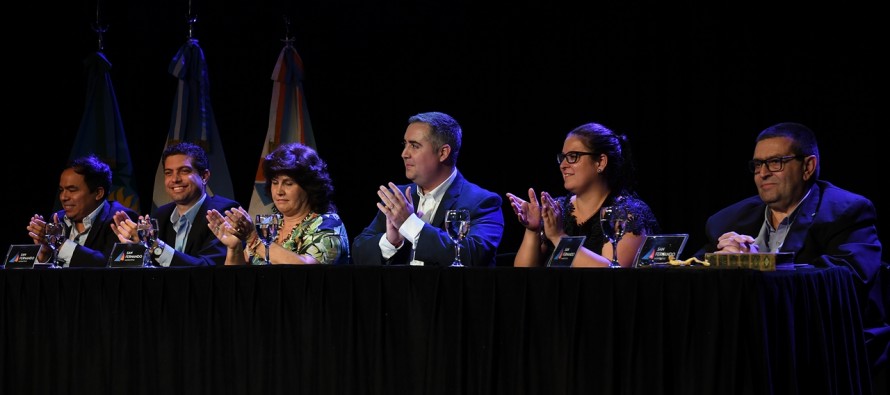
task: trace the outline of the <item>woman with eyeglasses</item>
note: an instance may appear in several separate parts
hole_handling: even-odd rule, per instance
[[[596,123],[586,123],[567,133],[561,152],[557,156],[564,187],[568,193],[557,198],[545,191],[538,195],[532,187],[528,191],[528,201],[510,193],[506,195],[519,221],[525,228],[523,238],[514,260],[514,266],[540,266],[546,261],[563,236],[587,236],[572,262],[572,267],[608,267],[613,257],[613,251],[600,223],[600,211],[602,207],[619,205],[627,209],[629,214],[625,234],[617,244],[618,263],[623,267],[630,267],[638,249],[647,234],[659,233],[659,226],[651,209],[633,190],[633,165],[630,157],[628,140],[625,135],[618,135],[603,125]]]

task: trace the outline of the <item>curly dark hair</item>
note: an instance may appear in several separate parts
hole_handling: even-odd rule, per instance
[[[263,163],[263,173],[266,180],[264,189],[267,195],[271,197],[272,179],[280,175],[290,176],[307,193],[310,209],[316,213],[337,212],[332,199],[334,190],[331,178],[326,164],[311,147],[295,142],[280,145],[265,157]]]

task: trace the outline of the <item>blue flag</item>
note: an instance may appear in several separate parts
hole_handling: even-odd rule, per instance
[[[269,124],[259,161],[255,179],[255,183],[249,208],[251,214],[270,214],[273,204],[270,197],[266,195],[264,188],[265,181],[262,170],[264,157],[279,145],[292,142],[299,142],[311,147],[316,148],[302,84],[303,78],[303,65],[302,60],[296,50],[288,41],[280,53],[272,74],[273,86],[269,117]]]
[[[80,126],[71,151],[70,160],[93,153],[110,166],[113,176],[111,191],[107,191],[108,198],[136,211],[141,212],[138,194],[133,186],[135,183],[133,166],[131,161],[126,137],[110,75],[111,65],[102,52],[96,52],[84,60],[87,71],[87,82],[86,103]],[[60,203],[56,198],[56,210],[60,209]]]
[[[203,52],[196,39],[189,39],[179,50],[169,65],[169,72],[179,80],[176,94],[173,105],[170,127],[166,141],[165,147],[183,141],[194,143],[204,148],[208,156],[211,174],[207,187],[207,193],[212,196],[218,194],[230,198],[234,197],[231,179],[210,100],[208,71]],[[158,207],[171,201],[165,190],[163,167],[163,163],[159,162],[154,185],[152,213]]]

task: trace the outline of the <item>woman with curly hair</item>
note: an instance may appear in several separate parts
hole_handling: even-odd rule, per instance
[[[332,200],[333,185],[325,163],[311,147],[298,143],[282,144],[264,158],[263,171],[266,180],[265,191],[273,202],[273,213],[282,215],[279,235],[269,246],[270,262],[274,264],[345,264],[350,262],[349,251],[349,239],[344,225]],[[242,206],[232,210],[226,210],[224,214],[211,210],[207,212],[208,226],[227,248],[226,265],[242,265],[248,262],[257,265],[265,263],[266,248],[260,241],[249,213]]]

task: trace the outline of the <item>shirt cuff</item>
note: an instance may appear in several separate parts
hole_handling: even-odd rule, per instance
[[[68,267],[74,252],[78,244],[70,239],[66,239],[65,241],[59,249],[58,256],[58,265],[62,267]]]
[[[155,259],[161,267],[169,267],[172,261],[172,259],[175,253],[175,249],[168,244],[164,243],[163,252]]]
[[[416,214],[412,213],[406,220],[399,229],[399,233],[405,238],[409,240],[416,241],[423,227],[424,223]]]
[[[381,237],[378,244],[380,248],[383,259],[388,259],[395,255],[399,248],[390,243],[387,239],[385,232]],[[401,244],[404,245],[404,243]]]

